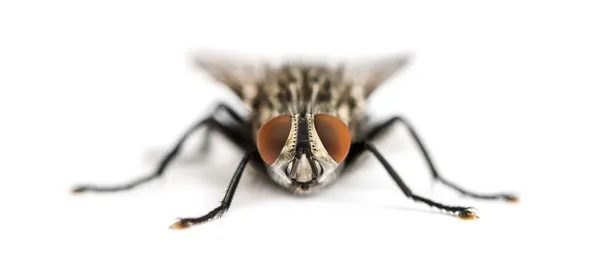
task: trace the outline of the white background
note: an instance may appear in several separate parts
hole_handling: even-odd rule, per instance
[[[0,132],[2,259],[217,259],[263,258],[338,259],[350,257],[378,259],[469,258],[486,259],[568,257],[575,259],[597,259],[597,206],[600,145],[598,117],[600,51],[598,6],[589,1],[412,1],[371,1],[349,3],[326,1],[3,1],[0,5]],[[268,185],[249,173],[243,177],[231,209],[224,218],[183,231],[167,229],[176,218],[204,214],[219,203],[242,153],[216,134],[212,154],[203,160],[195,159],[198,142],[190,142],[183,157],[169,170],[165,178],[127,193],[72,197],[68,189],[78,183],[120,183],[147,172],[190,123],[211,110],[217,100],[227,100],[239,110],[243,109],[226,89],[189,66],[189,51],[209,49],[277,58],[293,54],[324,55],[330,57],[350,57],[413,52],[413,63],[376,92],[369,106],[378,119],[400,113],[411,119],[425,140],[442,174],[466,187],[481,192],[514,191],[523,197],[520,205],[465,199],[441,185],[432,186],[427,168],[404,128],[399,126],[376,144],[415,192],[442,202],[478,207],[481,219],[465,222],[406,199],[381,166],[369,155],[350,176],[313,198],[294,198]]]

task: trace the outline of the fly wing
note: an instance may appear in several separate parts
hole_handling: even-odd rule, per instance
[[[410,55],[406,54],[397,54],[391,56],[360,61],[351,61],[344,64],[342,69],[343,73],[343,81],[348,85],[352,86],[353,91],[360,91],[363,97],[366,98],[372,94],[375,90],[406,66],[410,60]]]
[[[225,85],[231,90],[249,107],[250,107],[258,92],[258,90],[264,83],[266,79],[268,70],[268,63],[261,59],[229,55],[214,52],[210,53],[197,53],[192,56],[193,64],[202,71],[206,72],[215,80]]]

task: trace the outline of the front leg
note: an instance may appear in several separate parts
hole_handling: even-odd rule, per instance
[[[234,195],[236,191],[240,180],[245,169],[247,165],[250,160],[258,158],[257,152],[246,152],[243,158],[239,164],[231,180],[227,189],[224,197],[218,206],[203,216],[197,217],[183,218],[176,222],[169,227],[172,229],[184,229],[196,225],[204,223],[213,219],[221,217],[229,208],[233,200]]]
[[[518,197],[512,194],[503,193],[489,194],[481,194],[470,191],[459,186],[440,175],[433,163],[429,153],[424,145],[422,140],[408,120],[400,116],[395,116],[373,127],[367,134],[367,140],[372,140],[378,137],[383,132],[391,127],[394,123],[399,122],[403,123],[408,129],[413,139],[417,144],[421,152],[425,159],[434,180],[440,182],[464,195],[478,199],[495,200],[501,199],[510,202],[518,202]]]

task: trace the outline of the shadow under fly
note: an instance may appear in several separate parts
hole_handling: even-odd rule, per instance
[[[217,207],[202,216],[178,219],[170,228],[182,229],[220,217],[229,209],[241,178],[250,163],[271,179],[274,183],[295,195],[310,195],[328,186],[346,172],[347,167],[353,164],[360,155],[367,153],[372,155],[381,165],[406,197],[416,202],[425,204],[464,220],[470,220],[479,218],[472,207],[448,205],[427,198],[414,193],[371,141],[379,137],[392,126],[399,123],[406,127],[426,161],[434,181],[441,183],[464,195],[479,199],[517,202],[518,198],[514,195],[505,193],[481,194],[473,192],[458,185],[439,174],[414,126],[403,116],[395,115],[374,124],[367,123],[368,114],[365,110],[365,104],[374,91],[408,63],[408,55],[396,55],[359,62],[345,62],[334,66],[323,63],[290,60],[278,65],[260,60],[244,60],[223,55],[196,55],[193,63],[230,90],[244,103],[249,112],[249,116],[242,116],[225,103],[219,103],[212,114],[201,118],[189,127],[173,146],[168,154],[161,159],[154,172],[121,185],[111,186],[81,185],[74,188],[73,192],[115,192],[128,190],[162,176],[169,165],[176,157],[189,136],[203,127],[209,132],[218,131],[243,151],[243,157],[238,163],[223,198]],[[217,119],[214,114],[224,112],[231,120],[227,122]]]

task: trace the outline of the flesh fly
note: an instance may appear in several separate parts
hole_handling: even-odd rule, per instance
[[[425,204],[466,220],[479,218],[472,207],[446,205],[415,194],[404,182],[399,175],[371,142],[396,123],[402,123],[408,130],[426,160],[433,179],[467,196],[480,199],[518,201],[516,196],[504,193],[490,194],[475,193],[458,186],[440,175],[415,129],[407,119],[398,115],[374,124],[369,122],[365,106],[371,94],[405,66],[409,59],[407,55],[395,55],[360,63],[350,62],[333,65],[315,62],[288,61],[278,65],[267,63],[253,63],[235,58],[213,55],[194,57],[194,65],[230,90],[243,102],[250,113],[248,117],[243,117],[223,102],[217,105],[213,114],[202,118],[184,133],[152,173],[121,185],[109,186],[83,185],[75,188],[73,192],[113,192],[129,190],[163,175],[167,167],[176,157],[190,135],[201,128],[207,128],[221,133],[244,152],[223,199],[215,209],[200,217],[183,218],[173,224],[171,228],[182,229],[220,217],[229,209],[239,182],[248,163],[254,165],[277,184],[295,194],[309,195],[327,186],[339,178],[347,167],[356,161],[357,157],[370,152],[380,163],[406,196],[416,202]],[[216,120],[215,113],[225,111],[231,118],[233,123],[226,123]]]

